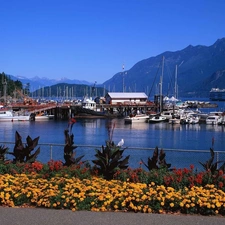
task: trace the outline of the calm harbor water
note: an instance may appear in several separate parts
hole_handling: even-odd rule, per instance
[[[137,168],[141,159],[147,162],[147,158],[152,156],[152,150],[143,150],[143,148],[155,148],[157,145],[160,149],[201,150],[209,151],[209,149],[212,145],[212,138],[214,138],[214,150],[225,152],[225,126],[200,124],[188,125],[172,125],[168,123],[148,124],[150,123],[124,124],[123,119],[77,119],[77,121],[73,128],[74,139],[75,145],[84,145],[99,146],[104,145],[106,140],[108,140],[108,123],[115,124],[115,127],[113,135],[113,142],[118,143],[123,137],[124,141],[124,147],[129,147],[124,153],[130,155],[130,166]],[[51,156],[50,146],[41,146],[41,152],[37,159],[43,162],[49,161],[51,157],[55,160],[63,160],[64,131],[68,125],[68,121],[34,121],[30,122],[26,121],[20,121],[18,122],[1,122],[0,126],[0,145],[4,144],[4,142],[15,142],[15,133],[17,130],[25,142],[28,135],[32,138],[40,136],[39,144],[50,143],[63,145],[59,147],[53,146]],[[209,158],[210,154],[208,152],[198,154],[198,156],[194,155],[194,153],[186,152],[176,153],[178,152],[166,152],[166,160],[174,166],[178,167],[182,165],[187,167],[191,164],[198,164],[199,161],[205,162]],[[93,160],[95,152],[93,147],[78,147],[76,151],[77,155],[85,155],[85,160]],[[10,149],[10,151],[13,151],[14,144],[10,145],[6,144]],[[136,149],[128,149],[133,146]],[[223,153],[223,155],[223,161],[225,158]],[[209,110],[212,111],[217,109]]]

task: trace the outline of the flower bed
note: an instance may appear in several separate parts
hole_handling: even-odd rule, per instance
[[[0,164],[0,205],[5,206],[18,206],[27,205],[37,207],[42,207],[60,209],[82,210],[103,211],[128,211],[150,213],[157,213],[176,212],[209,215],[214,215],[216,214],[225,215],[225,196],[224,187],[225,179],[224,174],[219,172],[215,175],[210,174],[210,172],[198,173],[194,172],[194,168],[186,169],[182,169],[170,171],[160,169],[147,172],[140,168],[136,169],[118,170],[114,175],[114,179],[108,181],[95,174],[95,170],[91,170],[82,164],[65,168],[60,161],[51,161],[45,165],[38,162],[30,164]]]

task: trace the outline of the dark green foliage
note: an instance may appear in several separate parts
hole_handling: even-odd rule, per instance
[[[203,167],[206,171],[210,171],[213,174],[218,171],[221,170],[225,173],[225,162],[223,161],[218,161],[214,163],[213,161],[214,161],[215,154],[213,148],[210,148],[210,152],[211,156],[209,160],[204,163],[200,162],[199,162]],[[223,163],[220,167],[219,166],[220,163]]]
[[[11,154],[15,157],[13,160],[15,163],[21,162],[20,163],[26,162],[30,162],[31,163],[35,161],[37,157],[40,152],[40,146],[32,155],[31,153],[35,148],[38,145],[39,137],[33,139],[28,135],[26,139],[27,143],[25,146],[23,145],[22,138],[18,132],[16,130],[15,139],[15,143],[14,150]]]
[[[76,152],[74,152],[72,151],[78,147],[76,146],[74,146],[74,136],[72,132],[73,125],[76,123],[76,120],[72,118],[69,123],[68,126],[68,127],[64,132],[65,139],[64,156],[65,161],[64,165],[67,166],[69,166],[73,164],[78,164],[80,161],[84,156],[83,154],[82,156],[75,158],[75,156]]]
[[[122,159],[125,148],[121,150],[121,147],[115,145],[113,141],[106,141],[106,147],[102,146],[101,150],[96,149],[96,153],[95,156],[97,159],[92,161],[95,165],[97,169],[99,175],[103,175],[104,178],[108,180],[112,179],[114,174],[118,168],[123,170],[127,168],[128,166],[128,161],[130,156],[127,156],[123,159]]]
[[[17,80],[18,81],[14,81],[10,78],[11,77],[7,75],[3,72],[4,73],[0,73],[0,92],[3,93],[4,93],[4,87],[3,83],[7,83],[6,95],[9,96],[7,95],[13,96],[13,92],[17,89],[22,89],[23,87],[23,86],[22,82]]]
[[[158,148],[159,147],[156,147],[153,153],[153,157],[152,158],[148,157],[148,161],[147,165],[141,158],[142,163],[147,167],[149,171],[154,169],[158,169],[163,167],[166,168],[170,168],[171,166],[171,164],[167,164],[165,159],[165,155],[166,156],[164,151],[163,150],[163,149],[160,150],[160,154]]]
[[[112,124],[110,121],[107,126],[109,140],[107,141],[106,142],[106,146],[102,146],[101,150],[95,149],[96,152],[95,157],[98,159],[92,161],[95,165],[96,168],[99,175],[103,175],[104,178],[108,180],[113,179],[113,176],[118,169],[122,170],[127,169],[128,165],[129,157],[131,156],[127,156],[123,159],[122,159],[125,148],[121,150],[121,146],[116,146],[112,140],[115,126],[115,123]]]
[[[0,162],[3,162],[5,159],[5,155],[7,152],[9,148],[5,146],[2,146],[1,144],[0,149]]]

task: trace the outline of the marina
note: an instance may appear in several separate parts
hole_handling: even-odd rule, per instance
[[[1,107],[0,111],[3,115],[5,111],[11,111],[15,114],[20,115],[24,114],[31,115],[30,120],[43,120],[56,119],[81,118],[125,118],[125,122],[139,121],[151,120],[153,116],[162,116],[156,118],[162,118],[166,117],[167,121],[173,117],[179,116],[183,113],[188,114],[184,111],[191,110],[195,110],[203,118],[202,110],[217,108],[218,104],[214,102],[193,100],[194,101],[188,100],[184,101],[176,100],[176,101],[169,99],[164,100],[159,96],[155,96],[154,101],[149,101],[147,96],[143,93],[110,93],[99,102],[93,100],[92,98],[85,98],[81,101],[67,100],[60,102],[56,100],[48,100],[41,102],[33,99],[29,99],[29,102],[25,102],[21,103],[13,102],[5,106]]]
[[[177,168],[184,166],[189,167],[191,163],[200,169],[199,161],[206,161],[210,155],[209,148],[212,147],[212,140],[214,140],[213,146],[215,151],[219,151],[219,159],[225,160],[225,148],[225,126],[201,124],[170,124],[169,122],[163,123],[148,123],[144,122],[138,123],[125,124],[123,118],[91,118],[85,119],[81,118],[77,118],[73,127],[74,141],[77,147],[76,152],[76,156],[85,155],[84,159],[90,161],[94,158],[95,150],[103,145],[108,138],[109,127],[115,124],[113,135],[113,142],[118,143],[122,138],[124,141],[125,155],[130,155],[130,166],[136,169],[139,165],[140,159],[147,160],[148,157],[152,157],[153,150],[156,146],[165,150],[167,161]],[[18,131],[21,135],[24,142],[28,135],[33,138],[40,136],[39,144],[41,149],[38,159],[43,162],[47,162],[51,159],[56,160],[64,160],[63,156],[64,140],[64,131],[68,126],[68,120],[51,120],[49,121],[23,121],[7,122],[1,123],[1,128],[0,132],[1,140],[1,145],[9,146],[11,152],[13,150],[14,144],[15,132]]]

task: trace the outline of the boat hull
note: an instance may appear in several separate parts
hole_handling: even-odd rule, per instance
[[[155,123],[166,122],[167,120],[167,118],[163,116],[155,116],[151,118],[150,118],[148,122],[151,123]]]
[[[149,118],[149,116],[147,115],[137,115],[132,117],[128,116],[130,117],[125,117],[124,120],[125,123],[135,123],[146,122]]]
[[[1,111],[0,114],[0,122],[19,121],[29,121],[30,119],[30,115],[15,115],[13,112],[9,111]]]
[[[54,119],[54,115],[44,115],[42,116],[35,116],[35,121],[44,121],[53,120]]]

